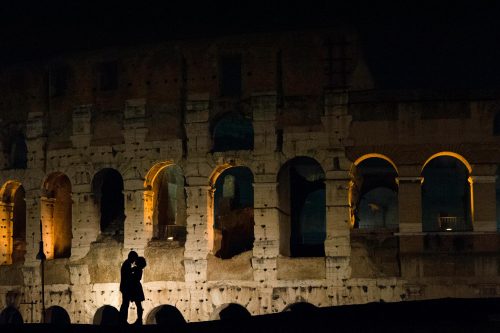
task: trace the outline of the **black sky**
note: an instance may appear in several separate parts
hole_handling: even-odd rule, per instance
[[[68,52],[119,45],[154,42],[168,39],[212,36],[237,33],[348,25],[359,31],[368,64],[373,72],[379,87],[394,89],[401,88],[500,88],[500,9],[497,1],[381,1],[362,2],[358,1],[203,1],[202,5],[192,1],[171,1],[155,2],[139,1],[135,3],[108,1],[66,1],[13,2],[0,4],[0,62],[15,62],[46,57]]]

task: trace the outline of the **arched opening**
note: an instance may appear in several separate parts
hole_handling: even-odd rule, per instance
[[[6,264],[23,262],[26,249],[26,213],[25,192],[23,187],[19,181],[7,181],[0,191],[0,227],[0,251],[2,259],[2,263]]]
[[[114,307],[110,305],[105,305],[97,309],[97,310],[93,318],[93,325],[105,325],[116,326],[120,324],[120,314],[118,310]]]
[[[353,180],[351,184],[350,193],[351,204],[354,221],[353,227],[361,229],[397,229],[398,225],[398,186],[396,180],[397,172],[394,166],[389,160],[378,157],[368,157],[355,164],[352,172]]]
[[[239,113],[233,112],[224,115],[216,121],[212,129],[213,145],[213,152],[221,152],[233,150],[252,150],[254,145],[254,132],[252,122]]]
[[[254,220],[253,207],[254,203],[253,190],[253,174],[249,168],[240,166],[227,168],[218,176],[214,185],[215,190],[214,197],[214,252],[217,257],[224,259],[230,258],[236,255],[252,249],[254,238]]]
[[[187,220],[186,205],[185,178],[180,167],[175,165],[171,165],[161,169],[154,177],[151,184],[153,201],[152,206],[153,239],[166,240],[176,240],[182,243],[185,242],[186,236],[186,218]]]
[[[284,164],[278,173],[280,220],[280,253],[292,257],[311,257],[324,256],[324,243],[326,236],[326,215],[325,174],[320,164],[312,158],[306,157],[296,157]]]
[[[472,230],[472,209],[470,173],[470,166],[461,159],[456,156],[444,155],[439,154],[432,157],[425,163],[422,173],[423,178],[422,191],[422,224],[423,231],[468,231]]]
[[[117,170],[110,168],[106,168],[99,171],[94,177],[92,183],[92,187],[95,203],[99,207],[100,215],[100,228],[101,234],[111,236],[119,235],[123,237],[125,216],[124,211],[124,196],[123,191],[124,187],[122,177]]]
[[[235,303],[228,303],[220,306],[211,314],[210,319],[213,320],[227,320],[234,321],[245,320],[251,317],[250,312],[243,306],[239,304]]]
[[[7,306],[0,314],[0,325],[16,325],[23,324],[23,319],[21,313],[15,308],[11,306]]]
[[[173,331],[182,327],[187,323],[183,316],[181,312],[175,307],[171,305],[160,305],[151,310],[146,319],[146,324],[167,326]]]
[[[45,323],[59,325],[68,325],[71,323],[69,314],[68,313],[65,309],[59,306],[51,306],[45,310]]]
[[[68,177],[62,173],[56,172],[48,176],[44,186],[45,195],[42,199],[42,217],[44,238],[46,253],[48,259],[65,258],[69,258],[71,255],[72,231],[72,210],[71,183]]]
[[[27,169],[27,147],[26,143],[25,138],[22,132],[18,131],[12,135],[10,139],[10,145],[9,164],[10,168],[15,169]]]

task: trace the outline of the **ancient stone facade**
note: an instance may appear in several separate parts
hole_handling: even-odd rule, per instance
[[[143,276],[145,320],[163,304],[174,305],[188,321],[216,319],[221,308],[230,303],[242,304],[252,315],[280,312],[298,301],[325,306],[383,301],[388,302],[445,297],[488,297],[500,294],[496,198],[497,166],[500,162],[500,143],[497,128],[498,101],[495,97],[444,96],[419,92],[376,91],[353,34],[342,30],[307,31],[233,36],[83,52],[27,63],[9,65],[2,69],[1,119],[4,126],[1,165],[0,309],[16,308],[27,322],[41,321],[41,267],[37,255],[41,238],[44,242],[45,264],[45,308],[62,307],[74,323],[92,323],[103,306],[120,307],[119,267],[132,248],[149,261]],[[429,222],[425,214],[440,210],[425,200],[432,176],[425,173],[442,156],[457,162],[452,165],[465,175],[451,185],[463,181],[461,201]],[[389,188],[394,195],[385,209],[381,203],[368,202],[373,211],[362,211],[362,198],[375,188]],[[365,228],[363,217],[382,209],[386,214],[369,220],[379,223]],[[365,167],[367,160],[387,163],[384,167]],[[136,318],[131,306],[130,322]],[[457,206],[466,213],[454,213]]]

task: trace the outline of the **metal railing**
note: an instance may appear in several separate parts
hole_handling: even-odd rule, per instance
[[[446,231],[450,232],[463,231],[471,231],[472,227],[470,223],[463,217],[452,216],[449,216],[445,217],[438,217],[438,221],[439,231]]]

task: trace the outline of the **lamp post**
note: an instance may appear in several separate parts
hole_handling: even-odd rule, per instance
[[[36,256],[36,259],[41,261],[41,288],[42,307],[41,320],[43,324],[45,321],[45,300],[44,283],[45,285],[44,276],[44,263],[46,259],[46,256],[44,252],[43,234],[42,231],[42,222],[40,219],[40,235],[39,250]]]

